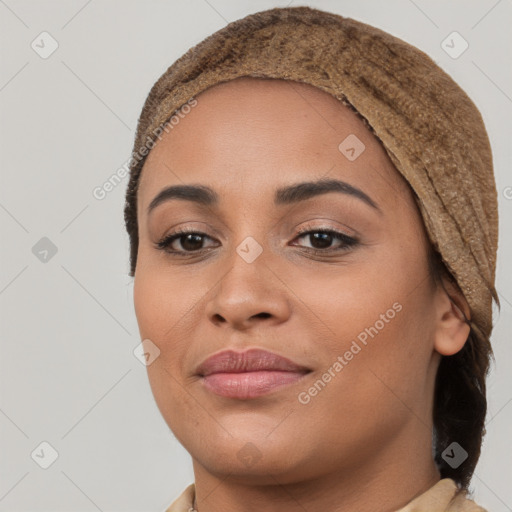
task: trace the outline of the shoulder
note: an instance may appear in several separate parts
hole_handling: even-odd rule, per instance
[[[467,494],[462,490],[455,492],[454,497],[447,507],[447,512],[487,512],[487,510],[477,504],[472,500],[468,498]]]
[[[195,494],[195,484],[193,483],[188,486],[185,489],[176,500],[171,503],[171,505],[163,512],[190,512],[195,509],[193,509],[193,505]]]
[[[487,510],[478,505],[468,497],[466,492],[458,487],[454,480],[446,478],[439,481],[433,486],[397,512],[488,512]]]

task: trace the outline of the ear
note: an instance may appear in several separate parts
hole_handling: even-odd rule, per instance
[[[445,356],[454,355],[462,349],[469,336],[470,330],[469,320],[470,316],[470,309],[464,296],[458,286],[447,277],[442,277],[442,284],[438,286],[436,293],[436,323],[434,347],[436,351]]]

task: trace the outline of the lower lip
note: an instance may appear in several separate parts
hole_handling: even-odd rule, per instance
[[[292,384],[303,378],[305,374],[288,371],[258,371],[238,373],[219,373],[213,374],[203,377],[203,381],[206,388],[215,394],[226,397],[240,399],[246,399],[255,398],[269,393],[286,385]]]

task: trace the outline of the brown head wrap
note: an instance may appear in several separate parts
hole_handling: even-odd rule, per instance
[[[454,477],[462,486],[467,487],[479,457],[487,407],[485,379],[489,366],[493,297],[499,307],[499,300],[494,286],[498,236],[497,196],[490,145],[481,115],[467,94],[422,51],[383,31],[355,20],[309,7],[293,7],[262,11],[231,23],[192,48],[164,73],[150,91],[139,120],[131,164],[131,174],[126,196],[125,219],[131,245],[131,276],[135,271],[138,250],[137,189],[146,156],[158,138],[186,113],[199,93],[216,84],[240,77],[274,78],[306,83],[325,91],[355,111],[380,142],[397,169],[409,184],[421,214],[433,248],[440,254],[445,266],[463,293],[470,307],[470,335],[462,350],[452,356],[442,358],[437,374],[433,410],[435,458],[443,477]],[[443,452],[456,439],[468,452],[468,460],[459,468],[453,468],[443,457]]]
[[[349,18],[307,7],[272,9],[251,15],[229,24],[191,49],[168,69],[153,86],[143,108],[138,124],[125,209],[127,229],[132,236],[131,276],[135,270],[138,242],[136,219],[136,191],[147,151],[162,134],[165,123],[190,99],[213,85],[243,76],[292,80],[313,85],[355,109],[382,144],[393,163],[414,191],[430,240],[462,291],[471,309],[471,325],[481,339],[489,338],[492,328],[492,299],[499,301],[494,285],[498,234],[497,195],[493,172],[492,153],[481,114],[463,90],[423,52],[386,32]]]

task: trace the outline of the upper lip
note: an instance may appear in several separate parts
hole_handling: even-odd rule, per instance
[[[209,357],[202,362],[196,369],[196,373],[201,376],[207,376],[216,373],[237,373],[267,370],[307,373],[311,369],[300,365],[284,357],[262,349],[250,349],[242,352],[238,352],[233,350],[224,350]]]

